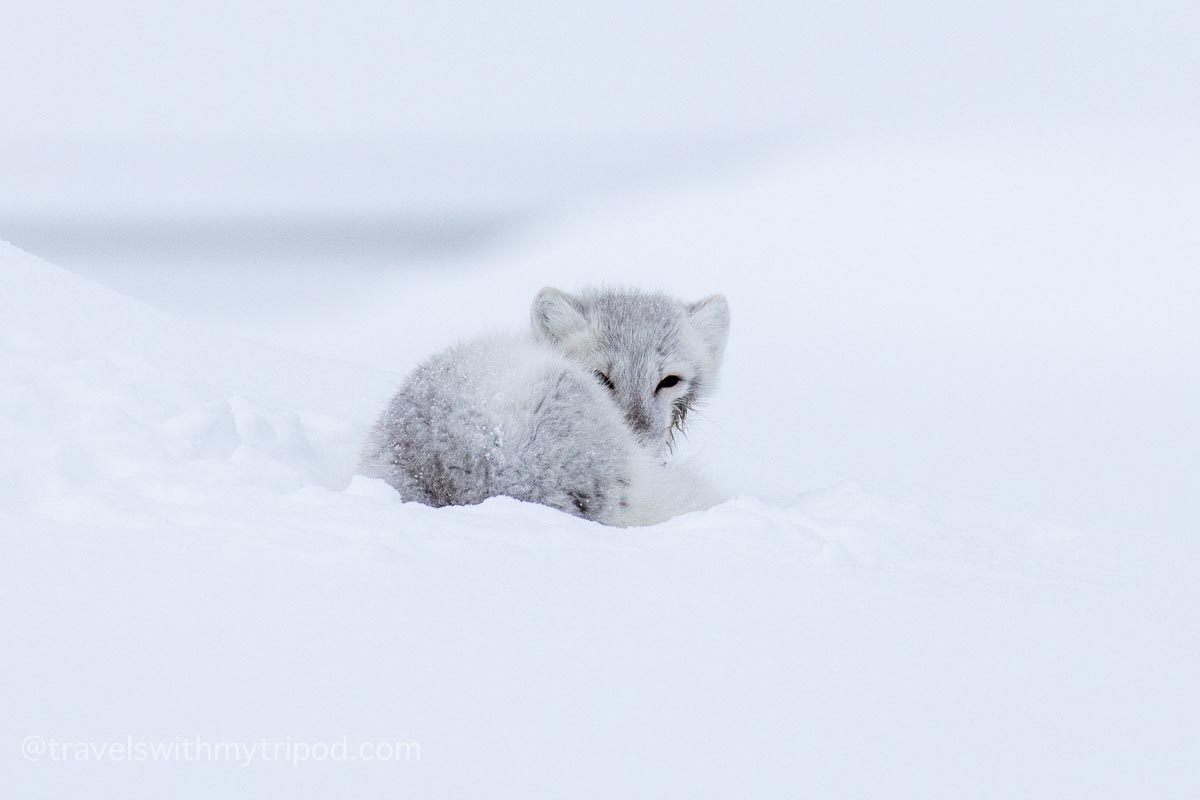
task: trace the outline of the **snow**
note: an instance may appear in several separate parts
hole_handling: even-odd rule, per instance
[[[446,796],[1190,797],[1200,789],[1194,722],[1199,711],[1195,524],[1198,492],[1196,198],[1200,165],[1187,138],[1137,132],[1058,140],[1020,131],[801,151],[742,177],[580,211],[483,263],[404,277],[370,274],[344,312],[294,323],[269,316],[238,331],[166,314],[0,243],[0,523],[8,553],[0,568],[0,620],[5,643],[4,784],[17,796],[439,795]],[[735,318],[723,386],[685,454],[705,463],[738,495],[726,504],[645,530],[613,530],[503,497],[469,508],[432,509],[402,502],[385,486],[352,473],[362,435],[403,373],[427,353],[461,336],[519,326],[538,286],[635,282],[693,297],[724,290]],[[250,764],[182,760],[128,763],[23,758],[19,748],[30,735],[72,742],[179,741],[420,742],[419,760]]]

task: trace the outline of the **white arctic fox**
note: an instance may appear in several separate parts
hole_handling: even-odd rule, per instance
[[[532,336],[480,339],[458,344],[430,358],[409,375],[372,430],[363,453],[362,472],[395,486],[404,500],[436,506],[474,504],[497,494],[539,503],[606,524],[622,526],[652,524],[683,512],[711,506],[719,499],[695,473],[664,462],[675,432],[682,429],[690,409],[712,391],[728,334],[729,310],[723,295],[688,304],[657,293],[589,290],[575,296],[548,287],[540,291],[532,304]]]

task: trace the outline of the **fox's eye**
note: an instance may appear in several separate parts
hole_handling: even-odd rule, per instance
[[[611,391],[615,390],[615,387],[608,375],[599,371],[595,371],[594,374],[599,381],[609,390]]]
[[[656,392],[663,389],[672,387],[678,384],[682,379],[677,375],[668,375],[661,380],[656,389]]]

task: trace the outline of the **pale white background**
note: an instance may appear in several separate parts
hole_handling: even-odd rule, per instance
[[[0,309],[0,607],[5,775],[27,796],[429,795],[442,796],[1194,797],[1200,487],[1200,12],[1193,3],[464,4],[348,3],[4,3],[0,8],[0,240]],[[352,478],[356,446],[387,394],[416,361],[459,337],[520,327],[536,289],[598,282],[639,285],[691,297],[725,291],[735,319],[722,386],[685,448],[738,499],[652,530],[616,532],[507,500],[439,511],[398,503],[393,492]],[[15,749],[30,734],[69,740],[419,739],[425,756],[415,767],[29,763]]]

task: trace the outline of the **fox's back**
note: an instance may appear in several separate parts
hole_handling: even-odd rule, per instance
[[[593,376],[552,348],[528,338],[486,338],[456,345],[430,358],[414,370],[376,424],[364,455],[364,471],[392,483],[404,498],[435,506],[473,504],[498,494],[544,504],[588,518],[610,521],[620,516],[631,480],[631,456],[638,448],[621,415]]]

